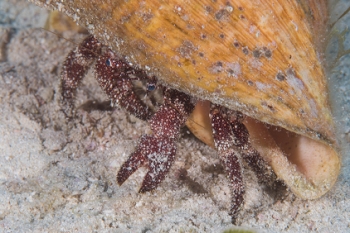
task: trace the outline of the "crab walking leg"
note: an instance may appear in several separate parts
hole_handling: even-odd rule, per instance
[[[73,102],[75,93],[78,86],[90,67],[90,66],[94,61],[100,54],[102,45],[92,36],[87,36],[80,45],[70,52],[64,62],[63,67],[61,74],[61,87],[62,101],[65,106],[73,110]]]
[[[244,186],[242,175],[242,168],[240,162],[233,149],[229,149],[229,150],[219,153],[221,157],[221,162],[223,165],[225,169],[225,171],[230,181],[232,193],[232,197],[231,206],[229,214],[231,215],[233,225],[234,224],[236,224],[237,217],[240,210],[242,206],[244,199],[244,195],[245,191]]]
[[[140,99],[133,90],[132,80],[149,79],[150,82],[154,82],[154,80],[148,77],[141,71],[136,70],[123,61],[114,53],[110,50],[109,50],[100,57],[99,58],[96,63],[96,77],[101,87],[109,96],[113,103],[125,109],[132,114],[139,118],[143,120],[149,119],[152,114],[150,110]],[[131,78],[130,76],[134,76]]]
[[[271,186],[276,180],[276,176],[269,165],[267,163],[260,155],[258,151],[255,149],[249,144],[248,145],[247,143],[246,148],[242,149],[242,157],[248,165],[252,168],[256,175],[260,183],[263,183]]]
[[[213,105],[210,111],[211,124],[212,124],[215,147],[217,148],[220,158],[230,182],[232,193],[232,201],[231,205],[230,214],[232,218],[232,223],[236,223],[237,216],[242,205],[245,191],[244,186],[242,175],[242,167],[238,157],[237,158],[236,152],[233,146],[233,142],[235,141],[235,136],[233,133],[230,122],[221,112],[222,108],[219,106]]]
[[[136,151],[132,153],[126,162],[122,166],[117,175],[118,184],[120,185],[141,166],[146,166],[148,171],[144,179],[139,192],[143,193],[155,189],[161,182],[169,171],[172,164],[175,158],[176,150],[176,142],[180,133],[180,129],[185,123],[189,115],[194,110],[194,105],[192,104],[189,96],[185,94],[172,89],[166,89],[164,93],[164,103],[156,113],[152,117],[149,121],[153,134],[143,136]]]
[[[230,114],[230,116],[235,116],[230,118],[230,123],[235,140],[234,141],[235,146],[240,147],[240,153],[245,162],[252,168],[258,178],[259,182],[267,184],[272,183],[277,179],[271,168],[267,163],[260,155],[258,151],[251,145],[249,137],[249,133],[245,125],[242,123],[243,119],[243,115],[239,112],[235,112]]]

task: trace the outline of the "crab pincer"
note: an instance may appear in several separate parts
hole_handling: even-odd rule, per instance
[[[149,170],[144,179],[139,192],[143,193],[155,189],[162,180],[164,180],[165,176],[168,172],[175,158],[176,150],[176,144],[179,137],[181,127],[184,125],[189,115],[192,111],[194,107],[188,95],[172,89],[165,89],[164,94],[164,103],[157,112],[153,115],[149,121],[153,134],[151,135],[144,135],[141,139],[138,147],[135,152],[131,154],[127,161],[121,167],[117,175],[117,180],[119,185],[123,184],[125,180],[141,166],[146,166]]]

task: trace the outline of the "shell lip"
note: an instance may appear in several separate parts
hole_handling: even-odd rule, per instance
[[[272,168],[279,179],[285,183],[295,195],[303,199],[316,199],[328,192],[335,183],[339,174],[341,165],[340,159],[338,151],[334,146],[336,144],[328,144],[323,141],[319,141],[287,130],[283,128],[266,124],[247,116],[243,122],[249,131],[251,143]],[[214,148],[212,133],[209,116],[210,101],[198,101],[195,110],[186,123],[194,135],[207,144]]]

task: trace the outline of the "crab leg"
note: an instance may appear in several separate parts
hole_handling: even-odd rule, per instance
[[[75,93],[78,86],[90,67],[93,62],[100,54],[102,45],[92,36],[88,36],[77,48],[70,52],[63,64],[63,68],[61,74],[61,87],[62,101],[64,106],[68,108],[67,110],[71,111],[73,108],[73,102]]]
[[[135,152],[131,154],[127,161],[123,164],[117,175],[117,180],[120,186],[135,170],[142,166],[146,166],[149,170],[144,179],[139,192],[143,193],[155,189],[165,177],[169,170],[174,160],[176,152],[176,142],[179,136],[180,129],[184,124],[189,115],[192,111],[194,107],[190,100],[190,97],[185,94],[172,89],[166,89],[164,95],[164,103],[156,113],[152,117],[149,121],[153,134],[151,135],[146,135],[142,137],[138,147]]]
[[[257,150],[252,147],[250,143],[249,143],[247,147],[248,148],[243,149],[242,152],[242,157],[248,165],[252,168],[255,173],[257,177],[259,182],[262,183],[269,185],[272,185],[275,180],[276,182],[276,176],[273,172],[270,166],[268,166],[267,162],[262,158]]]
[[[230,123],[232,131],[235,136],[234,145],[240,148],[240,153],[245,162],[252,168],[256,175],[260,183],[269,184],[273,183],[277,179],[271,168],[267,163],[260,155],[258,151],[252,146],[249,137],[249,133],[245,125],[242,123],[243,119],[243,115],[239,112],[230,113],[230,116],[235,116],[230,118]]]
[[[243,202],[245,192],[244,187],[242,175],[242,167],[236,152],[232,144],[235,140],[235,136],[232,129],[230,122],[223,114],[221,111],[223,109],[219,106],[213,105],[210,111],[210,115],[213,131],[214,142],[219,154],[220,158],[230,182],[231,186],[232,194],[232,201],[231,205],[230,214],[232,217],[232,223],[236,223],[236,219]]]
[[[152,82],[155,81],[149,78],[141,71],[136,70],[131,67],[114,53],[109,50],[98,59],[96,63],[96,77],[99,83],[102,88],[109,96],[113,103],[125,109],[132,114],[139,118],[143,120],[149,119],[152,114],[150,110],[140,99],[133,90],[132,80],[148,79]],[[130,74],[134,76],[134,79],[130,78]]]
[[[149,170],[146,175],[140,188],[139,192],[142,193],[155,189],[158,185],[165,177],[170,168],[175,157],[176,151],[176,147],[175,140],[170,138],[163,138],[159,139],[151,136],[146,135],[141,138],[139,145],[137,149],[129,158],[123,165],[119,171],[117,177],[118,184],[120,185],[132,174],[141,166],[147,166]]]

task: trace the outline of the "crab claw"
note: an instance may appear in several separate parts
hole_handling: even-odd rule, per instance
[[[180,129],[185,123],[189,114],[191,113],[194,107],[189,96],[176,90],[166,89],[164,92],[164,103],[157,112],[153,115],[149,121],[153,134],[151,135],[144,135],[141,139],[138,147],[135,152],[131,154],[127,161],[123,164],[117,175],[117,181],[119,185],[123,184],[128,177],[132,175],[139,167],[146,166],[149,170],[144,179],[139,192],[142,193],[155,189],[164,179],[166,175],[169,171],[174,160],[177,148],[176,143],[180,133]]]
[[[140,188],[139,192],[142,193],[155,189],[162,180],[164,180],[165,176],[168,172],[174,160],[176,152],[176,147],[175,140],[170,138],[158,138],[151,136],[146,135],[142,137],[139,145],[136,151],[130,155],[129,159],[123,164],[117,175],[117,180],[119,185],[123,184],[126,179],[136,171],[139,167],[144,166],[148,167],[149,170],[146,175]]]

